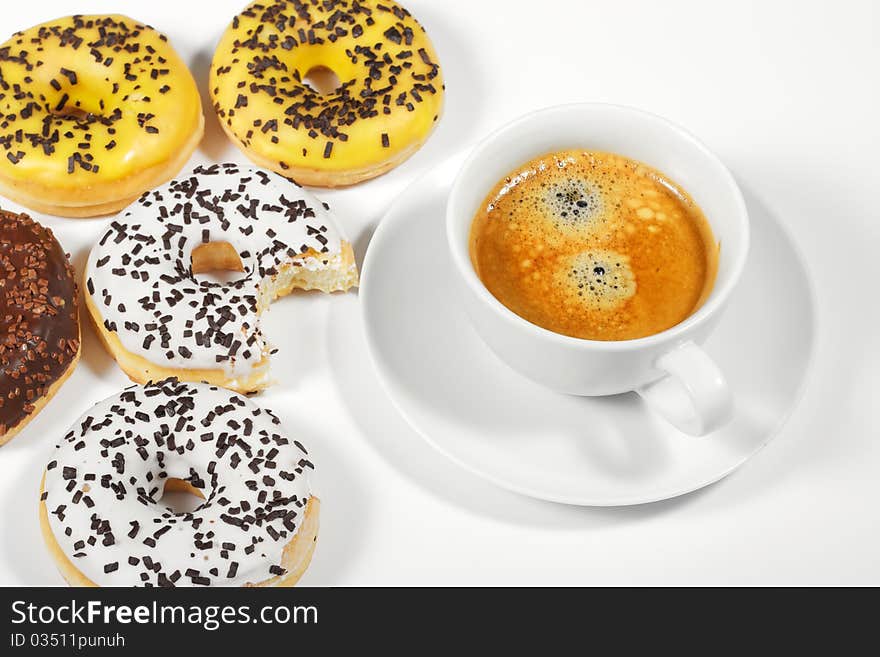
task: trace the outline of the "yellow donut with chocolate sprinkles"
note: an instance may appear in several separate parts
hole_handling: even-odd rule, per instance
[[[26,215],[0,210],[0,446],[12,439],[45,405],[74,370],[80,356],[80,336],[77,289],[73,270],[64,251],[49,230]]]
[[[226,133],[254,162],[306,185],[329,187],[350,185],[385,173],[412,155],[427,139],[442,112],[444,87],[437,55],[424,29],[406,9],[388,0],[266,0],[252,3],[233,20],[216,49],[211,68],[210,89],[215,110]],[[330,70],[341,83],[333,90],[322,94],[305,81]]]
[[[113,213],[125,207],[144,192],[172,178],[189,158],[202,136],[204,123],[198,90],[190,72],[162,34],[144,24],[122,15],[62,17],[19,32],[0,47],[0,193],[34,210],[62,216],[83,217]]]

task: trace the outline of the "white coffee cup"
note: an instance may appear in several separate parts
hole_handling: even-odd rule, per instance
[[[501,128],[479,143],[464,163],[452,187],[447,207],[446,226],[454,273],[466,313],[486,345],[515,370],[537,382],[562,393],[589,396],[601,396],[636,391],[654,411],[685,433],[702,436],[722,426],[732,415],[733,397],[722,373],[701,345],[718,321],[744,269],[749,245],[749,224],[745,203],[735,180],[721,161],[690,133],[660,117],[629,107],[591,103],[558,106],[531,113]],[[720,246],[717,276],[710,296],[696,312],[674,327],[648,337],[622,341],[594,341],[557,334],[532,323],[510,311],[489,292],[475,272],[469,254],[469,233],[473,217],[494,185],[518,166],[546,153],[578,148],[618,153],[657,168],[685,189],[702,209]]]

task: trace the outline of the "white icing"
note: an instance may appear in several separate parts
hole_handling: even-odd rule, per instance
[[[108,330],[116,333],[125,349],[163,367],[178,369],[223,369],[228,375],[246,377],[269,350],[260,329],[258,315],[264,283],[283,266],[294,265],[317,271],[340,257],[342,239],[327,206],[287,179],[267,171],[230,164],[198,168],[142,196],[110,224],[109,230],[93,248],[88,259],[86,287]],[[229,242],[239,255],[245,270],[235,281],[220,283],[192,274],[191,251],[205,242]]]
[[[303,446],[285,435],[276,416],[236,393],[204,384],[183,383],[170,379],[153,384],[132,386],[98,404],[80,418],[58,445],[46,471],[44,497],[51,529],[62,550],[85,576],[100,586],[167,585],[183,586],[208,585],[240,586],[280,575],[282,551],[299,529],[310,493],[308,474],[313,467]],[[161,503],[166,478],[186,480],[205,494],[205,502],[191,513],[176,513]]]

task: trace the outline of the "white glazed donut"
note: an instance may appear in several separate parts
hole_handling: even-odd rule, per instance
[[[309,564],[317,534],[318,500],[310,495],[309,472],[314,468],[303,445],[285,435],[276,416],[237,393],[204,384],[189,384],[170,379],[144,386],[136,385],[98,404],[80,418],[58,445],[45,471],[40,506],[41,524],[45,541],[66,580],[73,585],[112,586],[212,586],[292,585]],[[193,512],[177,513],[161,503],[167,481],[169,488],[186,489],[206,500]]]
[[[123,369],[133,380],[141,383],[173,376],[189,381],[204,381],[242,392],[259,390],[269,385],[268,368],[269,347],[260,330],[259,315],[272,300],[295,289],[346,290],[356,285],[358,277],[351,245],[343,240],[328,207],[291,181],[276,174],[254,168],[225,164],[198,168],[141,197],[119,216],[91,251],[85,274],[86,302],[103,341]],[[223,283],[199,278],[196,273],[217,267],[242,271],[235,281]]]

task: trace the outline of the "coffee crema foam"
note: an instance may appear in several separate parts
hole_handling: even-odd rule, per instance
[[[512,311],[535,324],[564,335],[595,340],[625,340],[649,336],[675,326],[694,312],[706,299],[714,283],[719,248],[701,210],[684,190],[662,173],[642,163],[611,153],[573,150],[548,154],[529,162],[498,183],[485,200],[471,225],[470,252],[475,271],[491,293]]]

